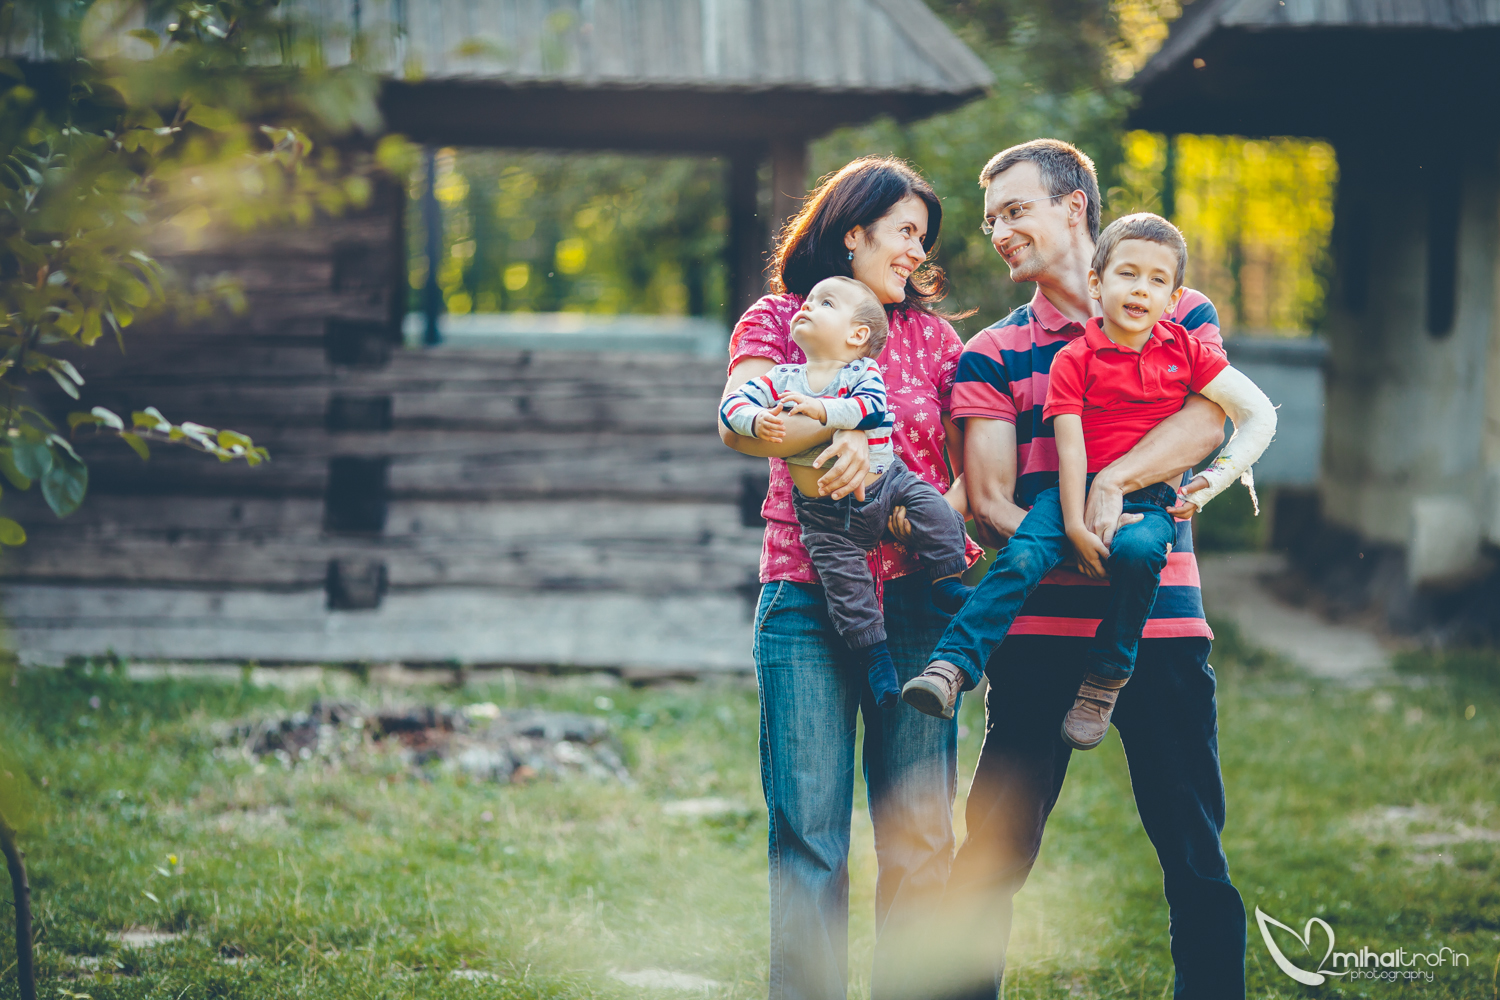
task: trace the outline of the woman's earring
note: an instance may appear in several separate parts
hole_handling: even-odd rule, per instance
[[[852,261],[854,258],[854,254],[852,250],[849,250],[847,256],[849,261]]]

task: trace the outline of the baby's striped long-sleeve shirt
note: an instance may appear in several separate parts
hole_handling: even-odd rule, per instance
[[[829,383],[819,391],[812,391],[808,383],[806,365],[778,365],[760,377],[752,379],[724,398],[720,410],[720,418],[729,429],[753,438],[755,417],[764,409],[777,409],[786,393],[791,392],[821,398],[827,413],[827,427],[866,430],[869,447],[870,473],[883,474],[895,458],[892,444],[893,416],[888,406],[885,386],[879,367],[872,358],[860,358],[845,365]],[[817,457],[828,446],[821,444],[786,459],[787,463],[813,467]]]

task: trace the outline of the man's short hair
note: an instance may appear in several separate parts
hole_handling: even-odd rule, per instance
[[[1094,162],[1084,153],[1069,143],[1054,139],[1037,139],[1011,147],[993,156],[982,170],[979,179],[980,186],[987,188],[998,175],[1023,162],[1035,163],[1048,195],[1058,198],[1082,190],[1086,196],[1086,215],[1091,239],[1098,240],[1100,231],[1100,195]]]
[[[1152,213],[1137,213],[1122,217],[1109,225],[1098,238],[1091,266],[1094,272],[1102,277],[1113,253],[1124,240],[1142,240],[1163,245],[1174,251],[1177,258],[1174,291],[1184,284],[1187,248],[1185,239],[1179,230],[1168,220]]]
[[[854,278],[843,276],[832,276],[823,280],[839,283],[841,287],[849,291],[853,297],[852,319],[855,325],[866,325],[871,333],[864,348],[864,357],[877,358],[882,351],[887,340],[889,327],[885,307],[881,304],[877,295],[868,286]]]

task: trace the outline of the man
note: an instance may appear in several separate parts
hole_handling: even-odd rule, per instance
[[[998,153],[984,168],[985,226],[1015,281],[1037,284],[1032,301],[972,339],[960,359],[952,416],[964,421],[964,456],[970,507],[982,543],[999,547],[1012,535],[1038,493],[1057,484],[1057,453],[1042,413],[1051,358],[1083,329],[1096,304],[1088,295],[1087,276],[1099,228],[1099,193],[1093,163],[1063,141],[1037,140]],[[1207,664],[1211,634],[1204,620],[1188,521],[1182,521],[1139,651],[1134,681],[1122,691],[1113,717],[1127,756],[1138,810],[1163,868],[1178,1000],[1243,998],[1246,926],[1242,899],[1231,883],[1220,841],[1225,808],[1218,758],[1214,676]],[[1011,925],[1012,901],[1036,860],[1045,823],[1062,787],[1071,751],[1059,736],[1059,721],[1072,704],[1084,671],[1084,651],[1102,614],[1106,594],[1075,573],[1058,571],[1033,592],[990,664],[985,741],[966,806],[967,837],[957,856],[948,887],[952,913],[972,914],[972,953],[981,956],[979,970],[970,965],[955,993],[966,1000],[996,997]],[[1149,433],[1133,450],[1096,475],[1084,515],[1091,530],[1109,543],[1119,522],[1124,494],[1163,481],[1174,482],[1222,442],[1224,414],[1213,402],[1192,395],[1182,410]],[[1214,307],[1202,294],[1187,289],[1167,318],[1222,351]],[[1183,502],[1170,513],[1187,518],[1196,508]],[[1111,863],[1107,846],[1100,844],[1099,864]]]

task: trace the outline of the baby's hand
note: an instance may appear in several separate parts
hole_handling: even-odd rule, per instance
[[[817,420],[821,423],[826,422],[827,412],[822,400],[816,397],[812,397],[793,392],[784,394],[781,401],[784,409],[788,402],[794,404],[785,411],[789,414],[803,414]]]
[[[785,422],[778,412],[768,409],[762,409],[757,415],[754,422],[755,438],[773,443],[778,443],[785,439]]]

